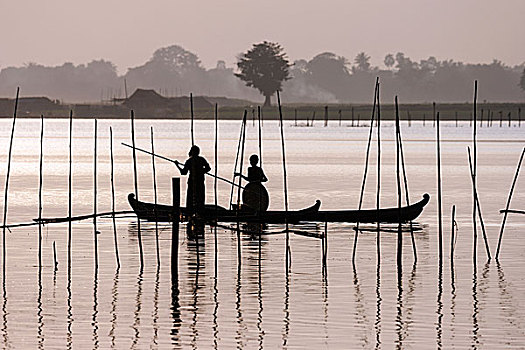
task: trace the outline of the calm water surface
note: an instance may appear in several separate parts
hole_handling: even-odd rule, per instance
[[[442,124],[444,240],[445,261],[441,269],[438,264],[436,183],[435,128],[414,121],[412,127],[402,126],[411,202],[419,201],[425,192],[432,197],[416,224],[423,229],[416,234],[418,261],[414,264],[410,234],[405,234],[402,278],[397,280],[395,233],[381,232],[381,264],[376,263],[376,232],[363,232],[359,237],[355,271],[351,262],[354,233],[353,224],[328,224],[328,249],[327,274],[322,272],[320,239],[291,234],[292,267],[288,275],[285,271],[283,225],[270,226],[260,240],[242,233],[242,265],[237,265],[237,233],[227,228],[219,228],[216,255],[213,231],[207,227],[205,240],[198,245],[181,230],[178,285],[172,286],[170,272],[171,226],[159,225],[161,267],[156,264],[155,224],[141,223],[145,265],[141,272],[138,251],[136,217],[130,216],[117,219],[118,244],[122,267],[116,270],[112,221],[108,218],[98,219],[99,269],[94,269],[93,226],[91,219],[73,224],[72,261],[70,272],[67,261],[67,224],[52,224],[43,228],[43,269],[38,275],[38,227],[14,228],[6,236],[7,259],[0,309],[0,345],[5,348],[191,348],[304,349],[397,348],[408,349],[441,348],[525,349],[525,282],[523,278],[525,215],[509,215],[499,263],[487,262],[483,240],[478,226],[477,261],[473,263],[472,193],[466,148],[473,132],[469,125]],[[318,124],[311,128],[292,126],[293,122],[286,122],[285,135],[290,209],[306,208],[320,198],[324,209],[357,208],[364,163],[368,128]],[[504,207],[521,149],[525,144],[525,127],[479,127],[478,187],[491,253],[495,252],[502,215],[497,212]],[[16,126],[9,196],[8,223],[29,222],[38,215],[39,120],[20,120]],[[126,197],[133,189],[133,165],[130,150],[119,143],[130,142],[129,121],[99,121],[98,164],[98,211],[111,211],[109,147],[109,126],[113,127],[114,137],[117,210],[129,210]],[[68,121],[50,120],[45,122],[44,217],[68,216]],[[93,213],[93,121],[75,121],[73,149],[73,215]],[[150,127],[154,128],[157,153],[184,161],[190,144],[188,121],[136,121],[137,146],[150,149]],[[283,209],[283,183],[279,129],[276,122],[263,123],[263,162],[273,209]],[[382,126],[381,206],[396,206],[394,127],[390,123]],[[220,122],[218,175],[231,178],[234,165],[240,122]],[[138,156],[139,199],[153,202],[152,159],[143,153]],[[171,177],[179,175],[174,165],[156,160],[159,202],[171,203]],[[195,138],[205,157],[213,164],[214,127],[212,121],[197,121]],[[1,120],[0,125],[0,179],[5,179],[11,120]],[[454,265],[449,264],[451,205],[456,205],[459,228]],[[375,207],[376,150],[374,145],[364,207]],[[511,208],[525,210],[525,173],[517,182]],[[258,130],[249,122],[247,130],[246,156],[258,152]],[[229,206],[230,185],[219,183],[219,204]],[[301,230],[322,233],[324,225],[302,225]],[[207,178],[207,202],[213,202],[213,179]],[[53,267],[53,242],[57,250],[58,269]]]

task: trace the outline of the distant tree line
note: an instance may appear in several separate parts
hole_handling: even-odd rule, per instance
[[[282,48],[278,44],[268,43],[276,46],[275,54],[282,59],[267,64],[279,65],[287,71],[279,82],[273,81],[270,90],[281,89],[283,101],[290,103],[369,103],[373,98],[374,79],[380,76],[382,100],[392,100],[395,94],[404,102],[463,102],[472,100],[473,81],[477,79],[480,85],[479,101],[502,102],[524,101],[525,96],[525,63],[512,67],[497,60],[487,64],[471,64],[448,60],[440,61],[433,57],[415,62],[402,53],[388,54],[384,57],[384,68],[371,66],[370,56],[361,51],[351,60],[330,52],[321,53],[309,60],[301,59],[289,63]],[[118,75],[115,64],[104,60],[95,60],[87,64],[76,65],[69,63],[50,68],[33,62],[20,67],[6,67],[0,70],[0,96],[12,97],[17,86],[21,86],[24,96],[44,96],[70,102],[88,102],[109,101],[129,95],[137,88],[153,89],[165,96],[175,96],[188,95],[191,91],[196,95],[221,96],[246,99],[262,103],[261,93],[267,102],[269,93],[249,81],[251,77],[244,75],[240,62],[260,44],[255,44],[253,48],[238,56],[238,65],[229,68],[224,61],[218,61],[216,67],[207,70],[202,64],[197,55],[177,45],[161,48],[155,51],[150,59],[141,66],[129,68],[125,75]]]

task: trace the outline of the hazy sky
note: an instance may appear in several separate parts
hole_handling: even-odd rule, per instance
[[[372,56],[372,64],[381,65],[385,54],[401,51],[414,60],[435,56],[439,59],[452,59],[467,62],[490,62],[495,57],[512,66],[525,61],[525,0],[266,0],[184,0],[0,0],[0,68],[32,62],[48,65],[58,65],[68,61],[76,64],[102,58],[110,60],[117,65],[120,73],[125,73],[127,68],[143,64],[157,48],[174,44],[178,44],[198,55],[206,67],[214,67],[217,60],[225,60],[229,66],[234,64],[236,55],[248,49],[253,43],[265,40],[280,42],[292,60],[300,58],[310,59],[318,53],[330,51],[351,59],[362,50]]]

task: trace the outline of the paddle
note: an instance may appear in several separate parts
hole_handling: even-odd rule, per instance
[[[159,158],[170,162],[175,164],[182,165],[179,161],[168,158],[164,156],[159,155],[137,147],[134,147],[130,145],[125,143],[120,143],[125,146],[133,149],[134,148],[137,150],[142,152]],[[244,186],[242,186],[222,177],[209,173],[204,173],[207,175],[219,179],[217,180],[221,180],[230,184],[241,188],[244,189]]]

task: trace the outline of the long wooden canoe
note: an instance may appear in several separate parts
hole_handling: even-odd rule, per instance
[[[322,211],[319,210],[321,203],[318,199],[315,204],[310,207],[299,210],[281,211],[270,210],[260,214],[243,210],[237,211],[211,205],[206,205],[204,210],[199,213],[199,217],[205,221],[232,222],[288,223],[307,222],[350,222],[373,223],[377,222],[388,223],[408,222],[416,219],[421,213],[423,209],[429,201],[430,197],[428,194],[424,194],[422,199],[418,202],[400,209],[396,207],[392,208],[359,210],[344,210]],[[142,202],[136,200],[134,194],[128,194],[128,200],[138,218],[150,221],[167,222],[173,221],[174,214],[172,206]],[[187,221],[189,215],[185,207],[180,207],[179,221]]]

